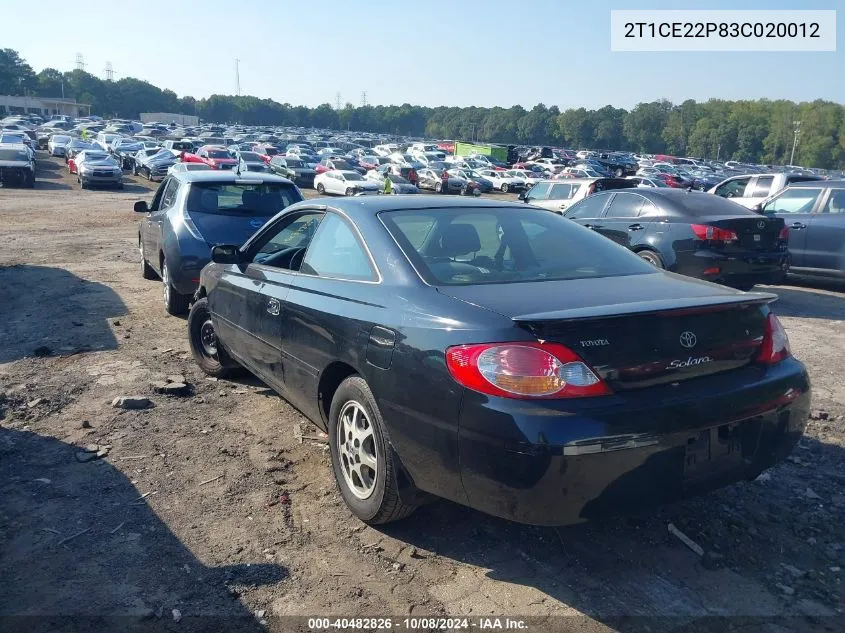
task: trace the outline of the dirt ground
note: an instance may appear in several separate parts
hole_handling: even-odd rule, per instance
[[[807,364],[814,387],[814,414],[805,437],[788,462],[745,483],[644,516],[558,529],[518,526],[444,501],[428,505],[403,522],[377,529],[364,526],[347,512],[333,484],[327,448],[299,413],[256,380],[210,381],[189,358],[185,320],[165,315],[160,284],[140,278],[134,200],[151,198],[149,182],[128,178],[125,191],[82,191],[61,162],[40,155],[36,190],[0,189],[0,630],[35,630],[50,618],[49,631],[114,630],[160,626],[162,630],[308,630],[307,622],[282,616],[464,616],[474,619],[494,615],[526,616],[528,630],[631,631],[721,630],[844,630],[845,485],[845,287],[800,284],[767,288],[781,296],[776,308],[790,335],[793,352]],[[190,395],[179,397],[154,394],[150,384],[177,374],[192,386]],[[150,397],[154,408],[127,412],[110,406],[115,396]],[[704,561],[666,530],[671,522],[708,552]],[[102,617],[119,616],[110,626]]]

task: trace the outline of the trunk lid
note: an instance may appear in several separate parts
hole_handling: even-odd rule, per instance
[[[696,224],[707,225],[734,232],[738,239],[730,242],[707,242],[709,248],[730,252],[767,251],[775,251],[785,247],[786,242],[780,238],[781,230],[786,226],[783,218],[756,216],[730,217],[717,216],[713,217],[696,219]]]
[[[774,301],[776,296],[762,293],[743,293],[670,273],[508,285],[506,293],[498,283],[485,286],[440,287],[440,292],[502,314],[541,340],[561,343],[576,352],[616,391],[675,382],[738,368],[752,361],[764,339],[765,317],[760,305]]]

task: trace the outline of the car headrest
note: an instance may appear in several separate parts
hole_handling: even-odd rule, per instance
[[[200,200],[200,208],[204,210],[215,211],[218,209],[218,193],[213,190],[203,190]]]
[[[249,190],[242,191],[242,206],[248,209],[258,211],[260,208],[261,195],[258,192]]]
[[[469,224],[451,224],[444,231],[440,239],[441,255],[447,257],[454,257],[476,252],[481,249],[480,239],[477,231],[475,227]]]

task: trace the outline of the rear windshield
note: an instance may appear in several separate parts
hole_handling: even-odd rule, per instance
[[[654,268],[626,249],[598,234],[561,217],[541,210],[521,209],[516,214],[512,208],[449,208],[382,212],[379,217],[425,281],[433,285],[464,285],[512,282],[530,282],[654,273]]]
[[[239,156],[243,160],[247,162],[264,162],[260,155],[254,152],[249,152],[243,151],[245,152],[240,152]]]
[[[708,193],[698,192],[688,192],[682,196],[672,196],[672,199],[675,201],[683,208],[686,215],[697,216],[719,216],[740,215],[757,216],[758,214],[728,199]]]
[[[174,142],[172,145],[172,149],[182,151],[193,151],[193,144],[189,142]]]
[[[7,161],[24,161],[29,162],[29,156],[26,151],[5,149],[0,149],[0,160]]]
[[[227,151],[221,150],[208,150],[207,155],[211,158],[219,159],[228,158],[232,158]]]
[[[281,184],[192,183],[186,205],[189,212],[232,214],[240,213],[263,217],[270,217],[293,203],[301,201],[302,197],[298,190],[291,185]]]

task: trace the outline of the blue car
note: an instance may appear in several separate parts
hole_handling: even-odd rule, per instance
[[[301,192],[291,181],[271,174],[249,172],[242,175],[226,170],[175,172],[165,178],[150,203],[141,200],[134,205],[135,212],[147,214],[139,224],[138,239],[143,279],[162,279],[166,312],[175,315],[187,313],[192,295],[198,287],[201,269],[210,261],[211,247],[219,243],[242,244],[271,218],[289,205],[304,200]]]

